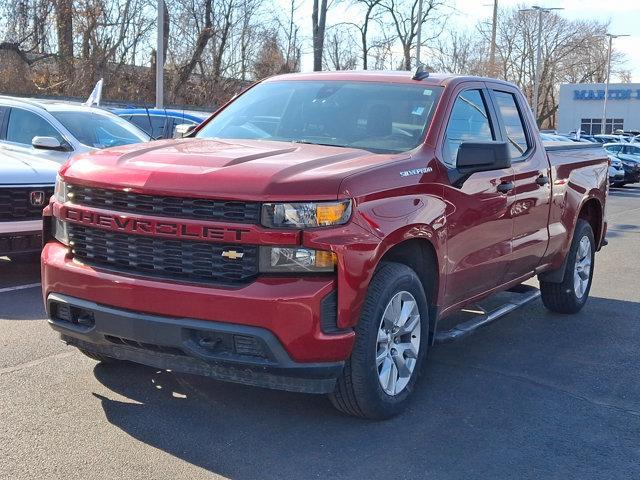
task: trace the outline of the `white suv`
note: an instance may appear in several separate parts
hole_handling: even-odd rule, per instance
[[[25,155],[12,153],[0,150],[0,256],[39,252],[41,248],[42,216],[42,210],[49,203],[49,199],[53,193],[56,175],[59,167],[58,163]]]
[[[35,100],[0,96],[0,147],[10,151],[34,156],[63,163],[75,154],[86,151],[149,141],[149,136],[141,130],[118,116],[100,108],[48,100]]]

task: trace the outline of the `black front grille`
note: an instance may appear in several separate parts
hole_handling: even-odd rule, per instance
[[[72,243],[73,254],[79,259],[89,264],[111,268],[134,274],[188,281],[224,283],[228,284],[245,282],[258,274],[258,247],[254,246],[215,244],[202,242],[175,240],[111,232],[69,223],[69,238]],[[232,251],[242,254],[241,258],[232,259],[222,256],[223,251]]]
[[[179,218],[244,223],[259,223],[261,207],[257,202],[230,201],[162,196],[156,196],[125,192],[121,191],[69,185],[69,191],[72,195],[71,200],[75,204],[124,212]]]
[[[49,187],[34,187],[0,187],[0,221],[21,221],[37,219],[41,218],[43,209],[48,203],[50,198],[53,194],[53,186]],[[33,204],[41,201],[41,204]]]

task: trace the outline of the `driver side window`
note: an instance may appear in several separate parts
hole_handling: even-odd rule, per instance
[[[447,165],[455,167],[458,149],[463,142],[491,141],[495,140],[495,136],[492,130],[486,105],[481,90],[467,90],[459,94],[452,109],[445,135],[444,148],[444,161]]]
[[[10,110],[6,136],[6,140],[15,143],[30,146],[34,137],[39,136],[52,137],[58,139],[61,143],[65,142],[63,138],[56,129],[43,118],[32,112],[19,108],[13,108]]]

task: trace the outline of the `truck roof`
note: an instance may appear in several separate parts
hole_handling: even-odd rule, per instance
[[[271,77],[263,81],[267,82],[285,80],[319,80],[342,81],[362,81],[394,83],[413,84],[418,83],[423,85],[436,86],[445,86],[450,83],[458,83],[466,81],[485,81],[495,83],[501,83],[507,85],[514,85],[510,83],[496,79],[487,77],[469,76],[441,73],[430,73],[429,76],[421,80],[414,80],[412,71],[387,71],[365,70],[356,70],[352,71],[331,71],[285,74]]]

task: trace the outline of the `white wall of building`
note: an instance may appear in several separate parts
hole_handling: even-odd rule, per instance
[[[566,133],[580,128],[582,119],[601,119],[603,115],[604,97],[605,84],[564,84],[560,86],[559,107],[556,128],[558,132]],[[607,119],[623,119],[623,126],[625,130],[640,130],[640,83],[630,84],[610,84],[607,105]]]

